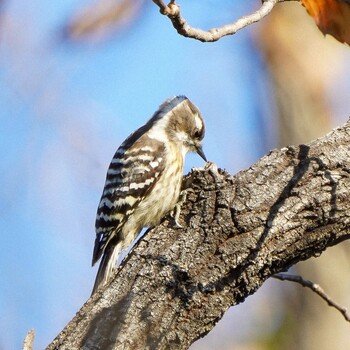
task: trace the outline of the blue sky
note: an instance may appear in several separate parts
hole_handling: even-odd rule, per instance
[[[3,248],[0,257],[1,282],[0,295],[0,349],[19,349],[28,329],[36,328],[35,348],[44,348],[73,316],[90,294],[96,270],[91,268],[91,257],[94,240],[94,220],[108,165],[117,147],[133,130],[143,124],[166,98],[179,94],[186,94],[201,110],[207,127],[204,149],[208,159],[234,173],[249,166],[270,149],[276,146],[274,108],[263,64],[250,36],[250,28],[216,43],[205,44],[179,36],[150,1],[138,22],[107,42],[96,46],[68,44],[57,40],[57,32],[71,14],[84,2],[80,0],[58,2],[39,0],[28,2],[13,0],[7,7],[7,26],[0,38],[0,156],[1,205],[0,228],[3,238]],[[195,1],[182,6],[190,22],[204,28],[223,23],[248,12],[253,1],[224,1],[220,11],[213,11],[216,2]],[[191,155],[186,160],[186,172],[192,167],[204,166],[199,156]]]

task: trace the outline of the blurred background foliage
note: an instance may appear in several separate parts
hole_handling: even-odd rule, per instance
[[[204,149],[208,158],[232,173],[248,167],[272,148],[307,142],[326,133],[349,118],[350,83],[349,48],[328,36],[324,37],[304,8],[295,2],[280,4],[263,21],[219,42],[205,44],[179,36],[153,3],[145,0],[107,0],[99,1],[65,0],[57,2],[41,0],[1,0],[0,5],[0,202],[1,210],[0,223],[3,245],[0,261],[0,349],[19,349],[27,331],[34,327],[36,331],[35,348],[44,348],[74,315],[90,294],[96,270],[90,267],[94,236],[95,212],[104,183],[105,172],[116,148],[126,136],[148,119],[164,99],[177,94],[186,94],[201,110],[208,126]],[[213,331],[192,346],[191,350],[218,349],[254,350],[267,349],[345,349],[350,342],[349,326],[338,313],[309,291],[290,284],[271,280],[242,304],[229,310]],[[340,304],[350,306],[350,283],[347,277],[350,270],[349,242],[325,251],[322,256],[297,265],[293,270],[318,283]],[[258,8],[260,1],[204,1],[180,2],[182,13],[191,25],[205,29],[227,23]],[[186,172],[192,167],[204,166],[197,156],[188,156]]]

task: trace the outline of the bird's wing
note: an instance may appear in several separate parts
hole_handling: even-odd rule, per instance
[[[101,199],[97,212],[96,223],[96,236],[92,262],[92,266],[98,261],[111,239],[120,233],[121,228],[140,202],[144,199],[152,188],[163,171],[165,166],[165,148],[163,143],[145,136],[139,138],[135,141],[131,139],[134,135],[131,135],[119,148],[115,154],[107,172],[105,187]]]

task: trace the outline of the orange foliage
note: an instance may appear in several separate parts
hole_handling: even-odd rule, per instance
[[[300,0],[305,7],[310,15],[314,18],[317,25],[321,31],[325,34],[329,34],[331,35],[341,42],[345,42],[350,45],[350,3],[345,0]]]

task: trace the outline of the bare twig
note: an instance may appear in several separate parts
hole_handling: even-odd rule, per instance
[[[272,276],[273,278],[278,279],[284,281],[290,281],[298,283],[304,287],[309,288],[317,294],[324,300],[328,303],[328,305],[335,308],[342,314],[346,321],[350,322],[350,316],[346,308],[343,307],[331,299],[324,291],[319,285],[309,280],[304,280],[301,276],[297,275],[293,275],[284,273],[280,273]]]
[[[33,349],[33,345],[35,336],[35,332],[34,329],[31,329],[27,334],[24,340],[23,346],[23,350],[31,350]]]
[[[257,11],[247,16],[242,17],[235,22],[216,28],[212,28],[207,31],[197,28],[191,27],[182,16],[180,12],[180,6],[175,3],[175,0],[171,0],[167,6],[162,0],[151,0],[160,8],[160,12],[168,17],[179,34],[189,38],[192,38],[204,42],[214,42],[225,36],[234,34],[241,29],[260,20],[270,13],[273,8],[280,0],[265,0]]]

